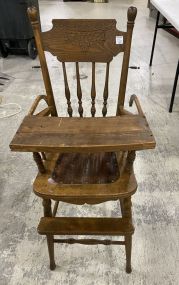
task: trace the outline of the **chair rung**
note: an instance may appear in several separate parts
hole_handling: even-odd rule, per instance
[[[40,221],[38,228],[38,233],[44,235],[48,234],[57,235],[116,235],[116,236],[132,234],[134,232],[134,228],[132,224],[129,219],[125,218],[93,218],[61,217],[43,217]]]
[[[71,238],[69,239],[54,239],[55,244],[56,243],[61,243],[74,244],[78,243],[76,244],[92,245],[102,244],[103,245],[125,245],[125,241],[121,241],[105,240],[89,239],[75,239]]]

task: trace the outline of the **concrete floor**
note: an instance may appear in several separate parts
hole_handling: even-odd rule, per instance
[[[38,63],[38,58],[34,61],[24,56],[10,56],[6,59],[0,58],[0,71],[14,78],[9,85],[1,94],[4,103],[19,103],[23,110],[18,115],[0,120],[0,239],[0,285],[38,285],[42,284],[85,285],[118,285],[133,284],[152,285],[157,284],[169,285],[179,284],[179,243],[179,199],[178,194],[179,182],[179,95],[177,91],[173,114],[168,114],[168,109],[178,56],[179,44],[177,39],[163,31],[159,30],[152,69],[148,66],[155,22],[148,17],[147,0],[109,0],[109,4],[96,4],[75,2],[45,1],[41,0],[40,5],[41,19],[43,31],[49,29],[52,18],[116,18],[120,24],[120,29],[125,29],[127,7],[133,5],[139,8],[134,31],[130,65],[141,66],[136,70],[129,70],[126,105],[130,95],[134,93],[139,96],[140,100],[156,139],[157,143],[156,149],[151,151],[138,152],[135,164],[135,171],[139,185],[137,193],[133,196],[133,211],[136,230],[133,239],[132,272],[129,276],[124,271],[125,261],[124,249],[118,246],[109,246],[56,245],[56,262],[58,266],[53,273],[48,269],[48,256],[45,238],[37,235],[36,227],[42,214],[41,200],[32,193],[32,184],[37,170],[30,154],[16,153],[11,153],[8,146],[19,125],[29,109],[37,94],[44,94],[44,88],[41,76],[41,70],[31,68]],[[120,212],[118,202],[109,202],[100,205],[92,206],[74,206],[63,203],[60,204],[60,215],[117,216]],[[52,80],[55,85],[55,93],[60,115],[66,115],[64,92],[62,85],[62,73],[57,70],[59,65],[55,59],[48,55]],[[109,114],[115,114],[117,90],[115,84],[119,78],[116,59],[112,68],[109,102]],[[89,94],[90,74],[82,82],[84,90],[84,104],[87,108],[85,115],[89,115]],[[74,66],[68,65],[70,88],[76,88],[74,77]],[[90,73],[88,64],[81,64],[81,69],[84,74]],[[104,76],[104,70],[98,65],[97,76]],[[101,107],[102,95],[97,100],[97,107]],[[102,82],[97,90],[99,95],[102,89]],[[73,96],[72,103],[77,102]],[[102,110],[98,108],[98,116]]]

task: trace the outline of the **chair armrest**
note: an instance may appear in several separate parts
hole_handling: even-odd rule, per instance
[[[130,97],[129,104],[130,108],[133,104],[134,101],[135,103],[135,104],[137,108],[139,115],[145,117],[145,116],[142,109],[139,101],[136,95],[134,94]]]
[[[119,108],[119,114],[117,115],[122,116],[126,115],[133,116],[134,114],[130,112],[123,108],[125,107],[121,106]]]
[[[43,100],[45,101],[48,107],[36,114],[36,116],[45,116],[50,114],[51,112],[52,107],[48,106],[47,96],[43,95],[38,95],[34,102],[33,103],[31,107],[29,113],[28,111],[28,115],[33,115],[36,109],[37,108],[40,101]]]

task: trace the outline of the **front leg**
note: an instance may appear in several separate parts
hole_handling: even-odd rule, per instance
[[[39,153],[38,152],[34,152],[33,155],[34,161],[36,162],[38,169],[41,174],[44,174],[46,171],[41,157]]]
[[[54,239],[53,235],[49,234],[46,235],[47,239],[47,242],[49,255],[50,261],[50,269],[53,270],[57,267],[56,266],[54,256]],[[49,199],[43,199],[44,215],[44,217],[52,217],[51,200]]]

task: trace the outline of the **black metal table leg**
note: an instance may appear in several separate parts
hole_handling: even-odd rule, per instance
[[[154,51],[156,38],[158,26],[158,24],[160,16],[160,12],[158,10],[157,16],[155,28],[153,40],[152,51],[151,50],[150,64],[148,65],[152,66],[153,55]]]
[[[171,99],[170,103],[169,112],[172,112],[174,102],[176,90],[177,84],[179,73],[179,61],[178,59],[178,63],[175,76],[173,88]]]

